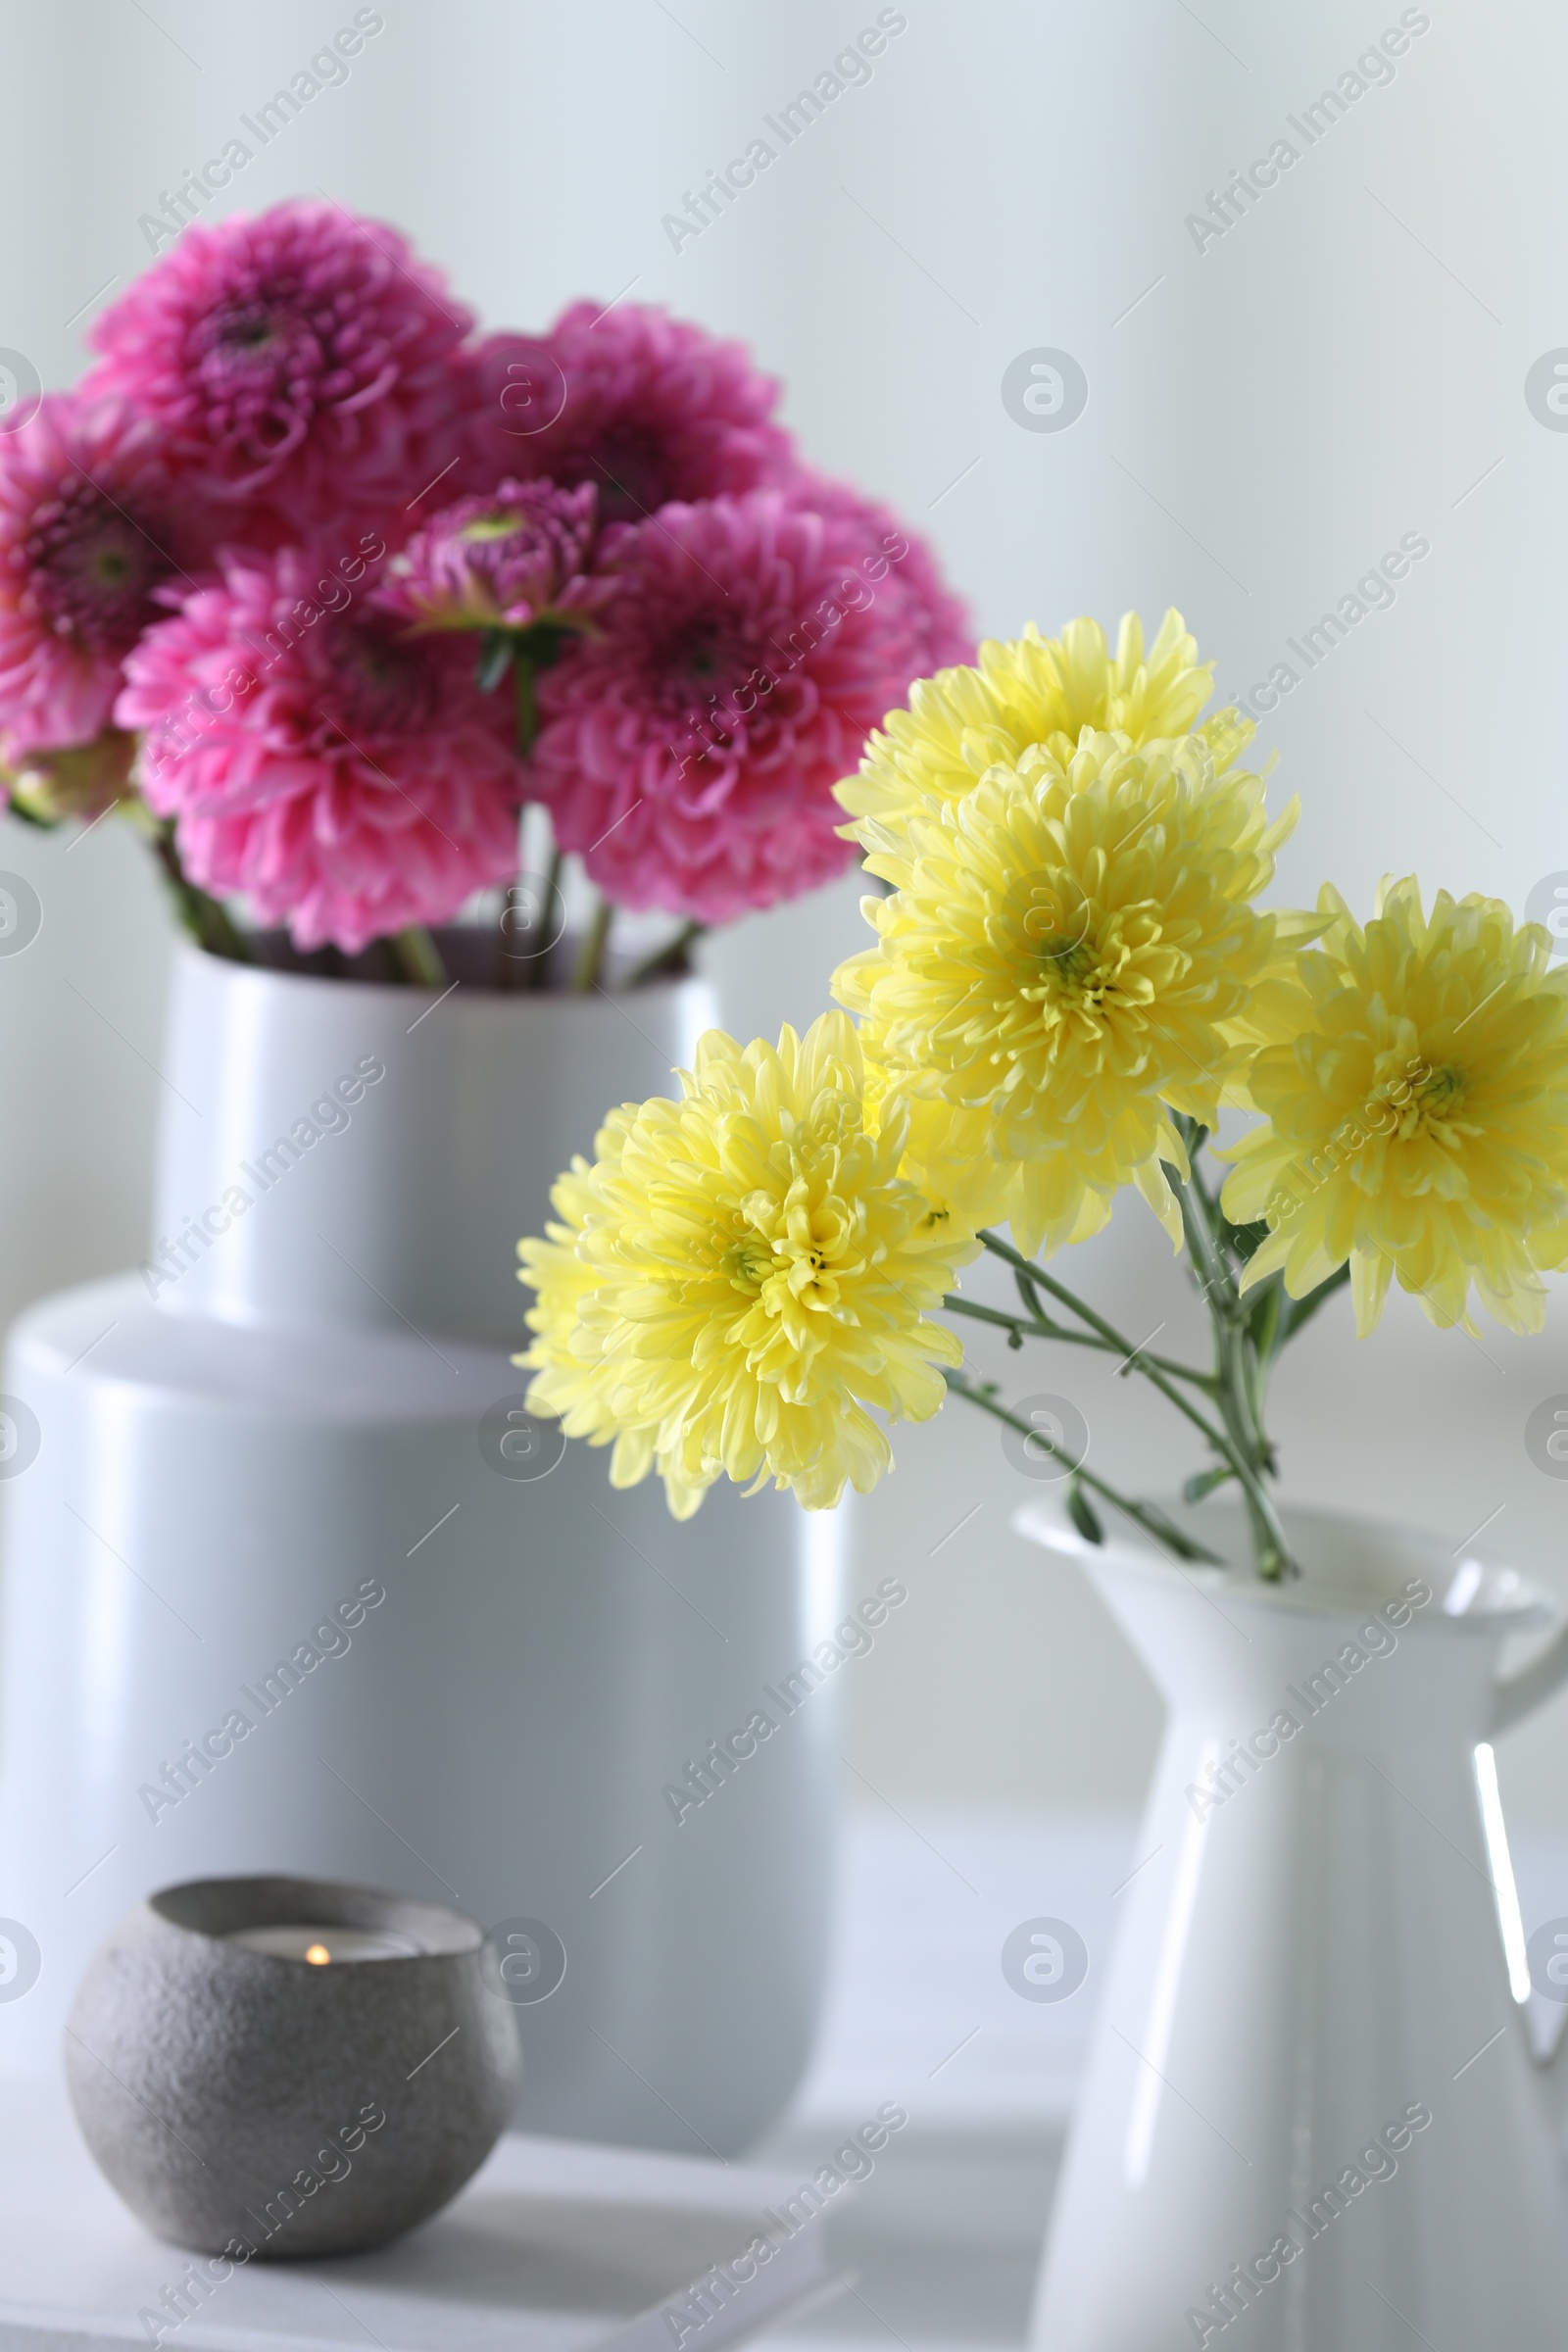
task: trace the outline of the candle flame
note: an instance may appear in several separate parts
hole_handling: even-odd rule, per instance
[[[319,1942],[316,1942],[307,1947],[303,1958],[312,1965],[319,1966],[328,1964],[331,1959],[331,1954],[327,1946]]]

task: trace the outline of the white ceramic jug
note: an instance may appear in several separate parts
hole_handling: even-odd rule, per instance
[[[1219,2342],[1277,2352],[1559,2352],[1568,2338],[1568,2211],[1560,2156],[1563,2070],[1537,2067],[1522,2006],[1529,1981],[1489,1740],[1568,1678],[1568,1631],[1560,1625],[1531,1664],[1501,1679],[1497,1657],[1509,1638],[1547,1627],[1555,1614],[1513,1573],[1429,1539],[1312,1511],[1286,1514],[1303,1575],[1284,1587],[1264,1587],[1248,1571],[1180,1567],[1119,1533],[1098,1549],[1039,1504],[1019,1514],[1023,1533],[1078,1558],[1163,1694],[1169,1718],[1058,2188],[1032,2333],[1042,2352],[1160,2352]],[[1240,1520],[1214,1505],[1183,1516],[1212,1549],[1243,1559]]]

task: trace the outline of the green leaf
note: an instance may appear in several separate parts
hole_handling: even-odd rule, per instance
[[[1183,1484],[1183,1498],[1190,1504],[1198,1503],[1235,1475],[1229,1465],[1223,1464],[1190,1476]]]
[[[1266,1362],[1274,1348],[1279,1335],[1286,1298],[1282,1275],[1276,1271],[1253,1293],[1248,1315],[1248,1330],[1260,1362]]]
[[[494,692],[509,672],[514,659],[514,637],[509,631],[496,629],[483,632],[475,676],[479,691],[487,693]]]
[[[1270,1230],[1266,1220],[1258,1220],[1243,1225],[1235,1225],[1221,1213],[1220,1224],[1223,1238],[1228,1249],[1243,1264],[1248,1263],[1268,1237]]]
[[[33,828],[41,830],[53,830],[65,819],[47,815],[27,805],[24,799],[13,796],[4,806],[14,818]],[[5,783],[4,771],[0,771],[0,787]]]
[[[1102,1544],[1104,1540],[1102,1527],[1077,1478],[1069,1479],[1066,1494],[1066,1508],[1073,1525],[1088,1542],[1098,1545]]]

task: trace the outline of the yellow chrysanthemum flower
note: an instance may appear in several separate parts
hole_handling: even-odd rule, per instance
[[[956,666],[912,686],[908,710],[892,712],[868,741],[858,772],[836,786],[836,798],[856,821],[840,830],[870,852],[901,856],[911,809],[933,812],[969,791],[982,773],[997,763],[1014,764],[1032,745],[1045,745],[1065,764],[1085,728],[1118,732],[1136,745],[1189,734],[1212,689],[1212,663],[1199,664],[1196,642],[1172,608],[1147,653],[1138,614],[1123,616],[1113,658],[1099,622],[1084,617],[1068,622],[1059,639],[1045,639],[1032,622],[1018,641],[982,643],[977,667]],[[1218,773],[1224,773],[1253,737],[1253,724],[1231,706],[1199,727]]]
[[[1437,1325],[1466,1324],[1471,1284],[1495,1320],[1516,1331],[1540,1329],[1545,1291],[1537,1270],[1568,1259],[1568,971],[1548,969],[1550,943],[1539,925],[1515,929],[1508,907],[1494,899],[1439,895],[1427,918],[1414,877],[1384,885],[1364,932],[1330,887],[1321,894],[1325,935],[1289,980],[1264,990],[1257,1010],[1281,1040],[1255,1057],[1248,1097],[1268,1121],[1234,1148],[1222,1204],[1236,1222],[1266,1219],[1272,1230],[1248,1268],[1249,1284],[1282,1266],[1288,1290],[1300,1297],[1348,1260],[1358,1331],[1376,1326],[1394,1274]]]
[[[858,1033],[863,1055],[867,1124],[884,1122],[898,1111],[907,1124],[900,1174],[917,1186],[932,1206],[971,1231],[1007,1224],[1018,1196],[1017,1169],[993,1157],[989,1146],[990,1119],[986,1107],[959,1107],[911,1090],[909,1074],[888,1061],[876,1031],[863,1026]]]
[[[1268,826],[1260,779],[1241,772],[1217,775],[1206,744],[1196,735],[1135,748],[1123,734],[1085,732],[1075,749],[1032,747],[1015,765],[992,766],[964,796],[910,814],[896,895],[861,902],[880,943],[835,974],[834,994],[868,1022],[867,1052],[886,1069],[889,1092],[913,1102],[911,1175],[966,1216],[1007,1214],[1025,1251],[1083,1239],[1102,1225],[1120,1186],[1136,1182],[1180,1242],[1180,1217],[1157,1162],[1187,1168],[1170,1106],[1212,1121],[1222,1088],[1238,1071],[1253,989],[1312,926],[1309,918],[1256,913],[1250,902],[1272,877],[1274,851],[1295,824],[1296,805]]]
[[[559,1218],[546,1240],[521,1243],[522,1276],[539,1294],[527,1320],[536,1340],[519,1362],[535,1369],[528,1408],[561,1417],[568,1435],[614,1445],[612,1482],[627,1487],[658,1467],[676,1516],[689,1517],[716,1477],[790,1487],[808,1509],[833,1506],[848,1484],[868,1492],[893,1458],[871,1408],[890,1418],[929,1418],[947,1393],[935,1365],[961,1360],[956,1336],[925,1318],[978,1246],[966,1228],[937,1210],[899,1171],[908,1120],[896,1100],[868,1119],[858,1037],[847,1017],[834,1013],[817,1020],[803,1039],[785,1027],[776,1048],[708,1032],[677,1102],[661,1098],[617,1110],[598,1137],[593,1167],[579,1158],[552,1194]]]

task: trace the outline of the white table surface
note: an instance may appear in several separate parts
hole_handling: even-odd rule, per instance
[[[165,2340],[177,2347],[252,2352],[280,2341],[406,2347],[575,2347],[602,2339],[662,2265],[689,2268],[718,2213],[789,2193],[887,2101],[906,2108],[909,2121],[877,2157],[870,2177],[834,2198],[826,2216],[826,2264],[854,2283],[811,2313],[771,2329],[767,2340],[824,2351],[873,2342],[920,2347],[1021,2344],[1062,2137],[1115,1922],[1118,1886],[1137,1862],[1135,1824],[1119,1816],[1037,1818],[887,1810],[849,1818],[841,1857],[841,1903],[827,2008],[814,2060],[788,2116],[746,2167],[510,2140],[448,2213],[384,2253],[237,2279],[228,2313],[215,2306]],[[122,2296],[127,2270],[177,2280],[181,2258],[143,2235],[98,2179],[62,2118],[52,2156],[45,2123],[27,2147],[26,2107],[1,2085],[10,2109],[0,2142],[0,2307],[34,2301]],[[1071,1920],[1091,1950],[1090,1978],[1074,1997],[1057,2005],[1019,2000],[1000,1973],[1001,1944],[1019,1921],[1044,1914]],[[1516,1833],[1513,1851],[1527,1928],[1568,1909],[1568,1840]],[[67,2336],[0,2331],[0,2352],[59,2352]]]

